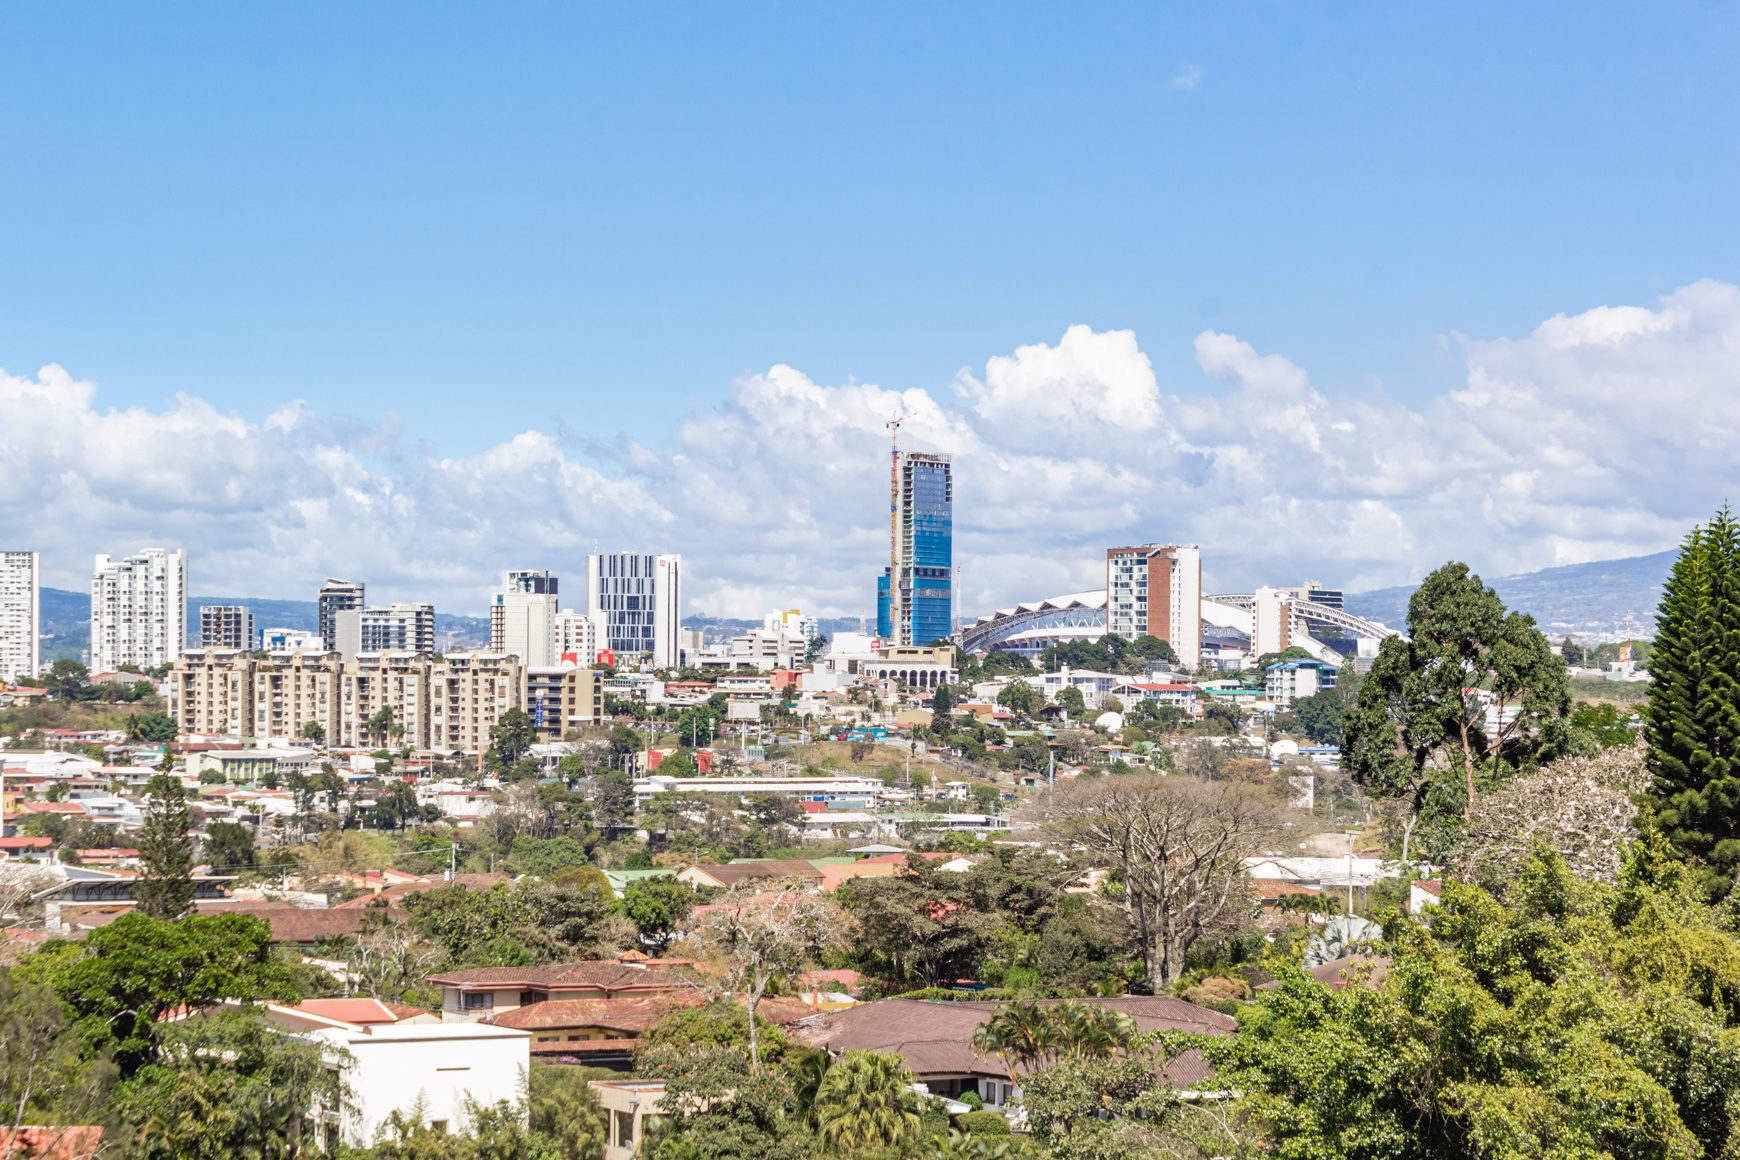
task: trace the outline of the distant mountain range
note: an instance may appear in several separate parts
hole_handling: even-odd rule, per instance
[[[42,632],[52,638],[44,641],[44,660],[63,658],[82,659],[89,646],[90,593],[85,592],[42,587]],[[247,597],[206,596],[188,599],[189,643],[197,645],[200,607],[219,605],[243,605],[253,613],[256,629],[283,628],[312,632],[318,628],[317,602]],[[436,637],[438,648],[452,649],[488,646],[488,618],[452,615],[436,611]]]
[[[1642,638],[1654,635],[1654,615],[1666,579],[1678,554],[1676,549],[1652,555],[1556,567],[1516,576],[1482,578],[1511,610],[1530,613],[1548,636],[1583,634],[1616,640],[1626,637],[1626,616],[1632,617],[1631,635]],[[1405,628],[1408,601],[1417,585],[1346,594],[1345,608],[1356,615],[1399,629]]]

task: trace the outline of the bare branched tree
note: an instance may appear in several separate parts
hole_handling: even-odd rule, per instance
[[[418,938],[402,923],[389,923],[356,937],[346,957],[346,965],[355,990],[370,997],[400,1004],[407,988],[420,984],[427,975],[439,966],[443,955],[441,949]]]
[[[727,970],[727,984],[743,993],[749,1009],[751,1064],[759,1070],[759,1046],[755,1021],[758,1006],[774,978],[801,970],[828,949],[844,946],[850,938],[850,920],[833,899],[804,883],[784,882],[736,889],[712,903],[691,921],[688,934],[721,958]]]
[[[1479,800],[1470,810],[1461,839],[1449,854],[1448,864],[1456,876],[1490,885],[1500,885],[1511,878],[1521,860],[1538,841],[1561,855],[1575,876],[1612,883],[1618,880],[1624,846],[1637,837],[1635,795],[1649,788],[1651,781],[1641,745],[1607,749],[1595,756],[1565,758],[1549,763],[1533,774],[1513,780]]]
[[[1246,783],[1173,776],[1124,776],[1077,783],[1048,810],[1050,823],[1066,839],[1081,845],[1093,859],[1117,871],[1123,882],[1123,906],[1134,939],[1143,956],[1148,979],[1156,989],[1176,982],[1184,974],[1186,953],[1193,943],[1234,917],[1250,899],[1243,859],[1273,844],[1283,830],[1284,807],[1270,791]]]

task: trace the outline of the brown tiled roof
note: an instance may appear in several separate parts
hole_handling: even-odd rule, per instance
[[[734,886],[751,879],[760,878],[797,878],[807,880],[820,880],[821,872],[807,861],[797,860],[764,860],[752,862],[725,864],[697,864],[693,867],[727,887]]]
[[[974,1074],[1006,1078],[1010,1073],[1000,1057],[975,1054],[970,1045],[975,1030],[1006,1004],[974,1001],[939,1002],[899,999],[886,999],[795,1020],[786,1029],[811,1047],[825,1047],[834,1052],[870,1049],[900,1054],[921,1079],[928,1074]],[[1126,996],[1076,1000],[1117,1010],[1132,1016],[1143,1031],[1176,1030],[1215,1035],[1230,1034],[1238,1026],[1233,1018],[1170,996]],[[1190,1052],[1168,1062],[1164,1074],[1179,1088],[1196,1084],[1213,1073],[1198,1053]],[[1056,1001],[1040,1000],[1042,1006]]]
[[[590,1028],[594,1027],[641,1034],[676,1009],[701,1005],[705,1000],[699,991],[651,996],[570,1000],[548,1000],[505,1011],[484,1021],[494,1025],[532,1031]]]
[[[371,912],[363,910],[277,910],[261,912],[258,917],[265,918],[272,927],[272,942],[277,943],[311,943],[327,938],[350,936],[361,932],[370,920]],[[402,921],[407,917],[406,911],[390,908],[383,912],[393,920]],[[377,917],[382,913],[374,912]]]
[[[282,902],[242,902],[231,900],[204,900],[195,906],[201,914],[242,914],[265,919],[271,927],[271,940],[275,943],[312,943],[322,939],[355,935],[363,930],[371,912],[360,910],[325,909],[299,909]],[[123,914],[131,912],[131,906],[118,906],[114,908],[81,913],[70,924],[77,929],[88,930],[107,925]],[[389,908],[372,912],[376,917],[385,916],[397,921],[407,918],[404,910]]]
[[[503,1012],[483,1020],[494,1025],[530,1031],[600,1028],[640,1035],[674,1011],[703,1006],[710,998],[697,989],[687,991],[647,996],[571,1000],[546,1000]],[[782,998],[766,998],[757,1008],[759,1017],[777,1025],[787,1024],[818,1014],[819,1008],[797,1000]],[[734,1001],[742,1006],[744,999],[739,994]]]
[[[1417,888],[1436,896],[1440,896],[1442,889],[1442,879],[1432,879],[1430,880],[1416,880],[1411,883],[1412,887]]]
[[[635,1040],[630,1038],[564,1041],[560,1040],[534,1041],[529,1045],[532,1055],[574,1056],[579,1057],[598,1055],[620,1055],[634,1051]]]
[[[1391,960],[1384,956],[1353,955],[1343,957],[1315,967],[1307,968],[1307,973],[1319,982],[1335,989],[1358,984],[1375,990],[1381,987],[1388,973]],[[1283,985],[1279,979],[1258,985],[1258,990],[1277,990]]]
[[[503,989],[515,986],[552,989],[594,987],[610,991],[637,989],[674,990],[692,987],[690,976],[679,969],[640,966],[613,960],[592,960],[583,962],[527,967],[487,967],[448,972],[429,976],[427,981],[434,985],[459,987],[465,989]]]

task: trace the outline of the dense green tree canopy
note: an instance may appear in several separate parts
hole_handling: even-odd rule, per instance
[[[1422,848],[1436,854],[1454,840],[1455,825],[1482,789],[1563,749],[1569,703],[1564,666],[1528,615],[1512,612],[1463,564],[1451,562],[1430,574],[1409,600],[1408,635],[1385,637],[1371,671],[1361,682],[1358,700],[1343,716],[1343,764],[1355,780],[1380,797],[1401,798],[1421,825]]]
[[[1740,1042],[1733,1031],[1740,1008],[1740,944],[1698,900],[1690,879],[1659,841],[1634,847],[1617,888],[1577,881],[1549,851],[1527,860],[1511,888],[1508,906],[1479,888],[1448,882],[1430,929],[1399,918],[1388,927],[1392,960],[1382,986],[1325,987],[1296,970],[1282,970],[1282,985],[1240,1035],[1209,1045],[1226,1083],[1248,1093],[1246,1109],[1268,1140],[1266,1154],[1286,1158],[1346,1157],[1352,1160],[1452,1160],[1497,1157],[1727,1157],[1740,1121]]]

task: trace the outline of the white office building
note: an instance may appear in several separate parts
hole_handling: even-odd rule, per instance
[[[185,650],[187,635],[187,551],[151,548],[118,561],[104,554],[95,557],[92,585],[89,669],[93,672],[115,671],[122,663],[148,668],[166,665]]]
[[[615,553],[588,556],[588,614],[599,626],[598,648],[615,652],[619,663],[642,659],[660,667],[675,667],[680,663],[678,635],[680,624],[680,556]]]
[[[510,571],[506,576],[503,591],[493,594],[490,606],[490,652],[518,655],[523,665],[545,667],[557,664],[555,619],[558,615],[558,578],[547,571]]]
[[[21,677],[35,677],[40,670],[40,554],[33,551],[0,551],[0,681],[11,682]]]
[[[587,615],[570,609],[556,614],[553,621],[552,646],[556,664],[586,667],[596,662],[600,635],[597,622]]]

